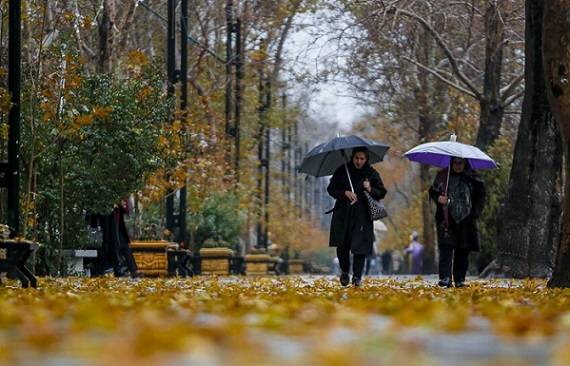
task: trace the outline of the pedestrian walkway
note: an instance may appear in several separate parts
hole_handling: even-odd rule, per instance
[[[459,289],[443,289],[436,286],[436,277],[386,276],[367,278],[361,288],[341,287],[334,276],[198,277],[188,279],[88,279],[82,278],[40,279],[38,290],[22,290],[17,283],[9,282],[0,287],[0,364],[130,364],[144,362],[165,365],[195,364],[200,365],[426,365],[569,365],[570,325],[570,291],[549,291],[541,281],[482,281],[471,278],[470,287]]]

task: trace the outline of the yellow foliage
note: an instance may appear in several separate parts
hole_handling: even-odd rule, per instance
[[[92,117],[94,118],[103,119],[107,117],[111,112],[112,114],[113,108],[111,107],[95,107],[92,112]]]
[[[541,281],[530,284],[519,281],[475,281],[464,289],[444,289],[422,280],[367,279],[361,289],[342,288],[336,279],[307,277],[196,277],[189,279],[144,279],[136,282],[110,278],[86,279],[75,278],[40,279],[41,290],[24,291],[14,286],[1,287],[0,306],[0,361],[11,365],[24,357],[31,362],[64,356],[80,363],[141,363],[166,364],[182,360],[209,360],[227,364],[307,364],[331,365],[346,364],[360,359],[359,365],[386,364],[418,365],[433,364],[418,351],[435,342],[449,342],[451,335],[460,335],[466,339],[463,345],[472,355],[475,350],[469,336],[488,337],[499,347],[523,347],[530,342],[552,346],[553,352],[544,359],[546,364],[565,365],[569,359],[566,320],[570,303],[570,290],[551,290]],[[275,352],[275,339],[296,350],[294,357],[286,352]]]

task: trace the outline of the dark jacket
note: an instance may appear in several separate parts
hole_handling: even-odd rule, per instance
[[[466,249],[470,251],[478,251],[480,248],[480,237],[477,222],[485,206],[485,185],[480,175],[468,167],[464,172],[459,175],[451,171],[449,187],[461,186],[458,190],[466,192],[469,200],[461,199],[457,199],[448,206],[448,225],[446,229],[444,209],[442,205],[438,203],[438,197],[444,193],[447,180],[448,169],[441,170],[436,177],[429,191],[430,197],[436,204],[437,208],[436,213],[436,222],[439,246],[449,247],[461,249]],[[453,202],[452,192],[448,192],[448,195]],[[451,211],[459,212],[460,213],[454,215]],[[451,208],[454,204],[460,206]],[[462,217],[460,220],[455,217]],[[461,212],[466,212],[461,216]]]
[[[95,266],[94,274],[99,275],[108,269],[118,265],[120,262],[117,252],[119,248],[130,245],[130,240],[127,228],[124,219],[125,210],[122,208],[116,208],[110,213],[105,215],[97,214],[92,214],[88,215],[88,222],[90,227],[94,228],[98,226],[102,228],[102,243]]]
[[[358,200],[355,204],[351,205],[349,201],[345,196],[344,192],[351,189],[344,165],[338,168],[333,175],[327,190],[330,195],[336,199],[331,224],[329,245],[333,247],[343,246],[344,247],[349,247],[354,254],[363,254],[368,255],[372,253],[374,239],[373,226],[373,222],[370,218],[364,192],[363,183],[365,179],[369,179],[371,186],[371,190],[370,195],[376,199],[383,199],[387,192],[380,177],[379,173],[367,164],[361,169],[356,169],[351,161],[348,165],[352,181]]]

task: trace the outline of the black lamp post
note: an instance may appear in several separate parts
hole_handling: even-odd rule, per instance
[[[20,230],[19,184],[20,136],[20,107],[21,73],[21,0],[9,0],[9,46],[8,69],[8,85],[12,103],[9,114],[8,160],[8,164],[4,166],[3,173],[8,192],[7,207],[7,218],[8,224],[13,230],[13,235],[17,235]]]

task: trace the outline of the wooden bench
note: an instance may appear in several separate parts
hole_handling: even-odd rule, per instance
[[[0,273],[14,273],[20,281],[24,289],[30,286],[36,289],[37,285],[37,278],[27,269],[25,265],[31,254],[39,248],[39,244],[31,241],[24,240],[2,239],[0,242]]]
[[[190,267],[191,264],[192,254],[190,250],[184,249],[168,248],[167,251],[168,272],[168,276],[178,276],[182,277],[193,276],[194,272]]]

